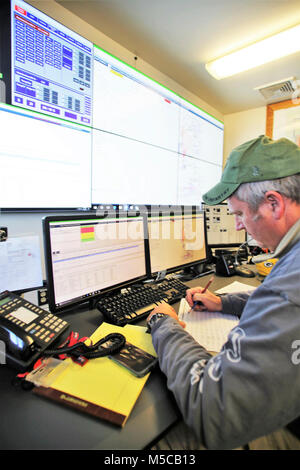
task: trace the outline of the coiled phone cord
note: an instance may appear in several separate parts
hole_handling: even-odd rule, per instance
[[[88,346],[82,341],[77,342],[71,346],[62,346],[55,349],[50,349],[43,351],[42,356],[44,357],[58,356],[63,358],[64,355],[69,355],[76,362],[81,359],[85,360],[112,355],[120,351],[125,344],[126,338],[122,334],[116,333],[111,333],[106,336],[93,345]],[[24,390],[30,390],[34,387],[34,383],[30,381],[26,381],[26,377],[29,372],[21,373],[12,379],[12,385],[16,387],[20,386]],[[41,358],[36,361],[32,369],[38,368],[42,363],[43,359]]]
[[[71,346],[65,346],[55,349],[48,349],[43,352],[43,356],[53,356],[57,355],[66,354],[77,357],[83,356],[88,359],[91,359],[111,355],[121,350],[125,344],[126,340],[125,336],[119,333],[111,333],[106,336],[93,345],[89,346],[82,342],[78,342]]]

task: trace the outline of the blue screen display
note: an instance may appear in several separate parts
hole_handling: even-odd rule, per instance
[[[22,1],[13,0],[11,17],[12,25],[12,104],[71,121],[91,126],[92,100],[92,68],[93,64],[92,57],[92,43]]]

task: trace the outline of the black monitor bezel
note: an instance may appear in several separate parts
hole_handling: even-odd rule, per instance
[[[149,238],[149,233],[147,228],[147,243],[148,263],[148,279],[152,279],[157,277],[161,272],[168,274],[174,273],[201,264],[205,264],[209,262],[209,251],[207,241],[206,218],[205,211],[201,209],[194,209],[196,208],[186,211],[182,210],[166,211],[161,211],[158,213],[148,213],[147,222],[147,226],[148,228],[148,220],[151,219],[151,216],[157,217],[158,216],[174,216],[199,215],[203,215],[204,227],[205,258],[203,258],[187,263],[185,263],[168,268],[162,271],[152,271],[151,264],[151,258]]]
[[[42,221],[43,228],[44,248],[45,268],[48,292],[48,302],[50,311],[57,314],[65,312],[75,307],[88,302],[90,303],[90,307],[93,307],[95,303],[102,296],[110,292],[115,291],[146,280],[148,274],[146,240],[147,236],[146,231],[146,215],[142,213],[138,215],[129,217],[125,214],[107,213],[107,212],[103,215],[90,214],[74,215],[67,215],[45,216]],[[77,221],[84,220],[91,220],[99,219],[99,221],[107,219],[131,219],[134,218],[143,218],[144,240],[144,248],[145,274],[134,278],[129,279],[117,284],[105,288],[93,293],[88,294],[79,298],[76,298],[62,304],[57,304],[55,301],[53,270],[51,252],[50,227],[50,223],[56,221],[60,222],[73,220]]]

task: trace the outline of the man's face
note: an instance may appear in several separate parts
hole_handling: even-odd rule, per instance
[[[258,246],[269,249],[273,251],[277,245],[277,240],[274,239],[274,232],[272,228],[273,221],[269,210],[268,212],[265,202],[261,204],[256,212],[253,211],[246,202],[241,201],[234,196],[233,196],[228,199],[228,206],[230,211],[235,217],[236,230],[246,230],[249,236],[256,240]]]

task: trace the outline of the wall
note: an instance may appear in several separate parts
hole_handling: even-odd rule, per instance
[[[241,144],[247,141],[255,138],[262,134],[265,134],[266,118],[266,106],[261,107],[236,113],[230,114],[224,116],[224,155],[223,164],[225,164],[227,158],[232,149]]]

